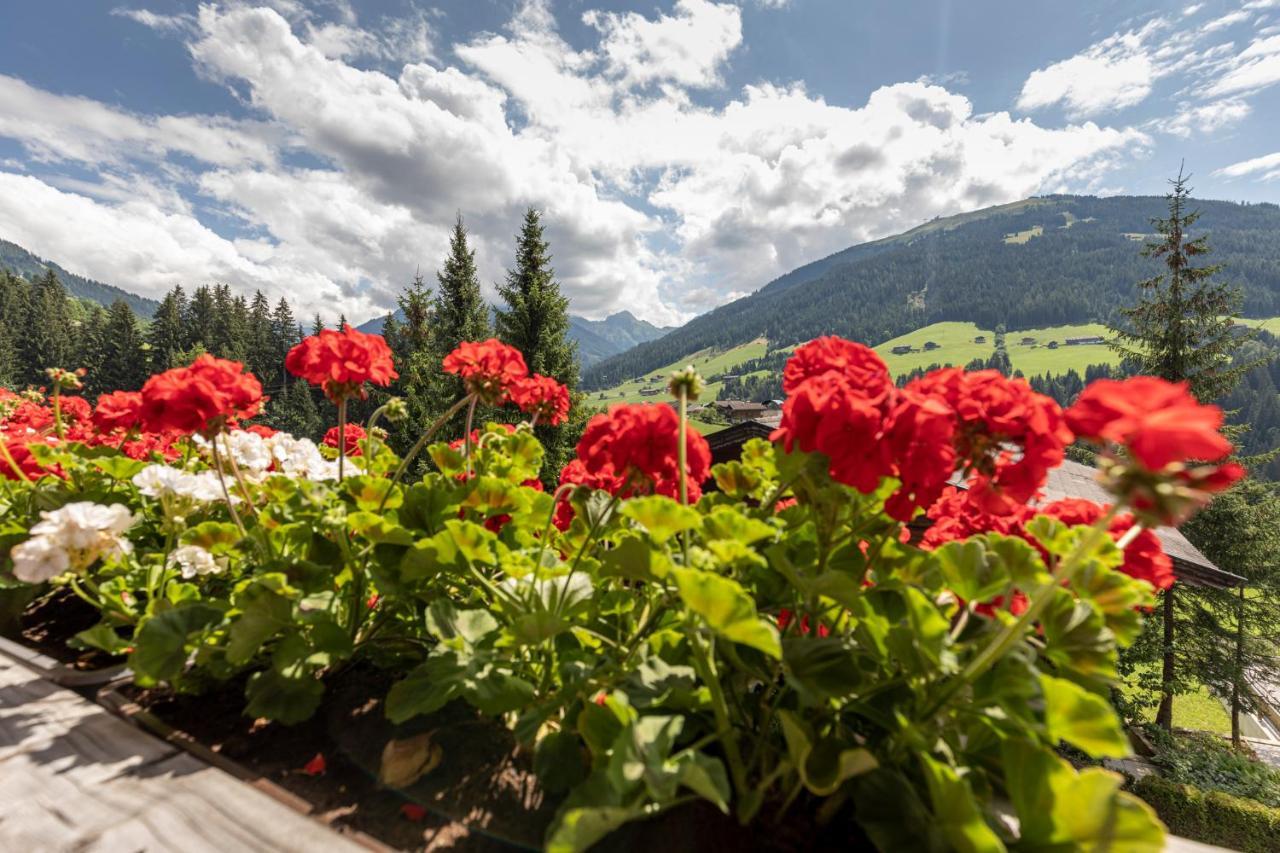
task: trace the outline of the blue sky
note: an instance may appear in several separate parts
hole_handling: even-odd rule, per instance
[[[1280,201],[1280,0],[1175,3],[832,0],[451,0],[266,0],[204,4],[162,0],[92,3],[44,0],[9,7],[0,37],[0,235],[82,273],[148,295],[214,280],[291,299],[304,310],[362,320],[384,311],[413,271],[439,267],[454,215],[461,211],[473,236],[486,288],[502,276],[522,211],[531,204],[544,211],[559,277],[575,311],[593,317],[625,308],[656,323],[674,323],[755,289],[784,271],[854,243],[902,231],[927,219],[1045,192],[1160,194],[1184,157],[1199,196],[1246,201]]]

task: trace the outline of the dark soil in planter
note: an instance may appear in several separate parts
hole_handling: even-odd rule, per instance
[[[291,727],[244,717],[243,680],[197,695],[177,694],[167,689],[121,688],[121,692],[167,724],[255,774],[274,783],[311,804],[313,814],[338,831],[359,831],[393,848],[409,850],[502,852],[539,849],[560,799],[543,791],[531,769],[531,757],[518,748],[510,731],[460,702],[398,727],[385,719],[382,701],[394,678],[370,666],[354,666],[329,683],[321,709],[309,720]],[[781,825],[760,824],[745,828],[702,801],[624,827],[599,844],[597,849],[630,853],[692,853],[696,851],[800,851],[834,849],[871,849],[846,814],[821,828],[814,822],[812,805],[802,796]],[[427,732],[442,751],[440,764],[404,790],[387,789],[377,781],[382,751],[389,739],[412,737]],[[309,775],[302,769],[319,753],[326,759],[323,775]],[[403,813],[404,806],[421,806],[426,812],[417,820]]]
[[[101,612],[78,597],[70,589],[63,588],[32,601],[22,612],[16,630],[10,632],[9,638],[79,671],[99,670],[124,663],[125,657],[110,655],[97,649],[74,649],[67,644],[76,634],[97,624],[101,618]]]

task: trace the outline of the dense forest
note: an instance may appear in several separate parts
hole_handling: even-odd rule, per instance
[[[608,388],[709,347],[730,347],[765,336],[773,346],[788,346],[822,334],[837,334],[874,345],[931,323],[948,320],[972,321],[984,329],[1004,325],[1011,331],[1063,324],[1110,320],[1116,310],[1132,299],[1134,283],[1150,275],[1150,265],[1137,251],[1151,230],[1150,218],[1163,214],[1165,201],[1158,197],[1094,197],[1058,196],[1036,199],[933,222],[902,235],[842,252],[783,276],[749,296],[715,309],[665,336],[597,364],[584,374],[585,389]],[[1202,215],[1196,229],[1212,236],[1215,259],[1226,266],[1228,279],[1244,291],[1244,316],[1272,316],[1280,312],[1280,205],[1196,201]]]
[[[327,327],[321,318],[300,319],[284,297],[273,304],[260,291],[247,298],[224,284],[172,288],[143,320],[122,296],[106,306],[92,300],[113,294],[115,287],[81,299],[65,284],[60,266],[42,263],[31,278],[0,268],[0,386],[18,389],[47,385],[46,368],[85,369],[83,395],[91,400],[106,391],[139,389],[151,374],[188,363],[203,352],[242,362],[260,379],[269,401],[260,420],[299,436],[317,437],[336,423],[334,407],[326,403],[320,391],[284,370],[285,354],[304,337]],[[552,376],[572,390],[577,386],[577,354],[569,336],[568,302],[560,292],[538,210],[528,210],[516,239],[514,264],[500,290],[504,304],[495,310],[484,302],[466,230],[460,217],[433,290],[418,276],[402,291],[397,310],[383,320],[381,329],[393,351],[400,376],[388,389],[374,389],[367,400],[353,401],[348,411],[353,421],[363,421],[389,396],[404,397],[414,423],[388,440],[399,449],[463,394],[460,381],[441,372],[441,361],[459,342],[497,336],[521,350],[531,370]],[[557,473],[581,429],[586,413],[578,410],[566,426],[537,428],[548,455],[545,470]],[[482,412],[481,417],[509,418],[512,413]]]

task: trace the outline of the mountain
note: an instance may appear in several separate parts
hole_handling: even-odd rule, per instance
[[[628,311],[624,310],[597,321],[575,316],[570,317],[569,337],[577,342],[580,362],[585,369],[604,359],[660,337],[672,331],[672,327],[658,327],[646,321],[638,319]]]
[[[1167,214],[1163,197],[1058,196],[1036,198],[935,220],[895,236],[849,248],[781,276],[750,295],[720,307],[655,340],[603,360],[583,373],[585,389],[610,388],[708,348],[729,349],[764,337],[772,348],[790,346],[823,334],[837,334],[874,345],[939,321],[963,321],[991,330],[1003,324],[1009,331],[1107,321],[1119,307],[1133,303],[1137,282],[1159,274],[1161,266],[1138,253],[1153,231],[1150,220]],[[1203,213],[1195,231],[1209,234],[1213,262],[1225,265],[1224,275],[1244,290],[1243,314],[1254,318],[1280,314],[1280,205],[1198,200],[1193,204]]]
[[[568,337],[578,344],[579,359],[583,367],[588,367],[607,357],[623,352],[638,345],[658,338],[671,331],[671,327],[659,327],[635,317],[629,311],[622,311],[597,321],[571,315]],[[357,327],[361,332],[381,334],[386,317],[376,317]],[[404,320],[403,314],[398,308],[395,313],[397,320]]]
[[[42,259],[16,244],[0,239],[0,269],[7,269],[29,280],[33,280],[44,273],[46,269],[52,269],[72,296],[92,301],[107,306],[118,300],[124,300],[139,317],[150,318],[158,307],[157,301],[128,292],[120,288],[80,276],[69,272],[56,263]]]

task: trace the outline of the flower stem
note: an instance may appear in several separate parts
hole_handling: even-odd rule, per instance
[[[215,470],[230,514],[242,537],[247,537],[247,532],[231,498],[226,482],[217,441],[219,434],[215,434],[211,442],[212,452]]]
[[[55,432],[58,439],[61,440],[65,438],[65,431],[62,419],[62,414],[60,400],[60,396],[61,386],[55,382],[53,390],[52,404],[53,408]]]
[[[1049,582],[1036,591],[1023,614],[1014,623],[1006,624],[993,640],[974,656],[959,675],[946,684],[938,698],[930,706],[925,718],[933,716],[965,686],[972,683],[1000,659],[1016,643],[1022,638],[1026,631],[1044,611],[1057,589],[1065,583],[1069,583],[1084,561],[1108,535],[1108,529],[1118,510],[1113,507],[1092,526],[1086,535],[1054,571]]]
[[[474,399],[474,395],[468,395],[455,403],[422,435],[406,455],[397,468],[392,478],[392,484],[400,481],[411,463],[426,444],[444,425],[455,414]],[[385,505],[386,495],[381,503]],[[380,505],[379,512],[384,507]],[[391,494],[389,488],[387,494]]]
[[[0,455],[19,478],[25,482],[30,483],[31,481],[30,477],[20,468],[11,454],[6,441],[0,437]]]
[[[687,471],[687,450],[686,446],[687,430],[687,391],[683,384],[679,388],[679,416],[677,453],[679,473],[679,490],[680,504],[688,506]]]
[[[467,411],[464,429],[464,469],[466,477],[469,480],[472,474],[472,432],[474,415],[478,400],[478,396],[472,395]]]
[[[346,396],[340,398],[337,404],[338,420],[338,481],[339,483],[344,479],[345,461],[345,444],[347,401]]]

